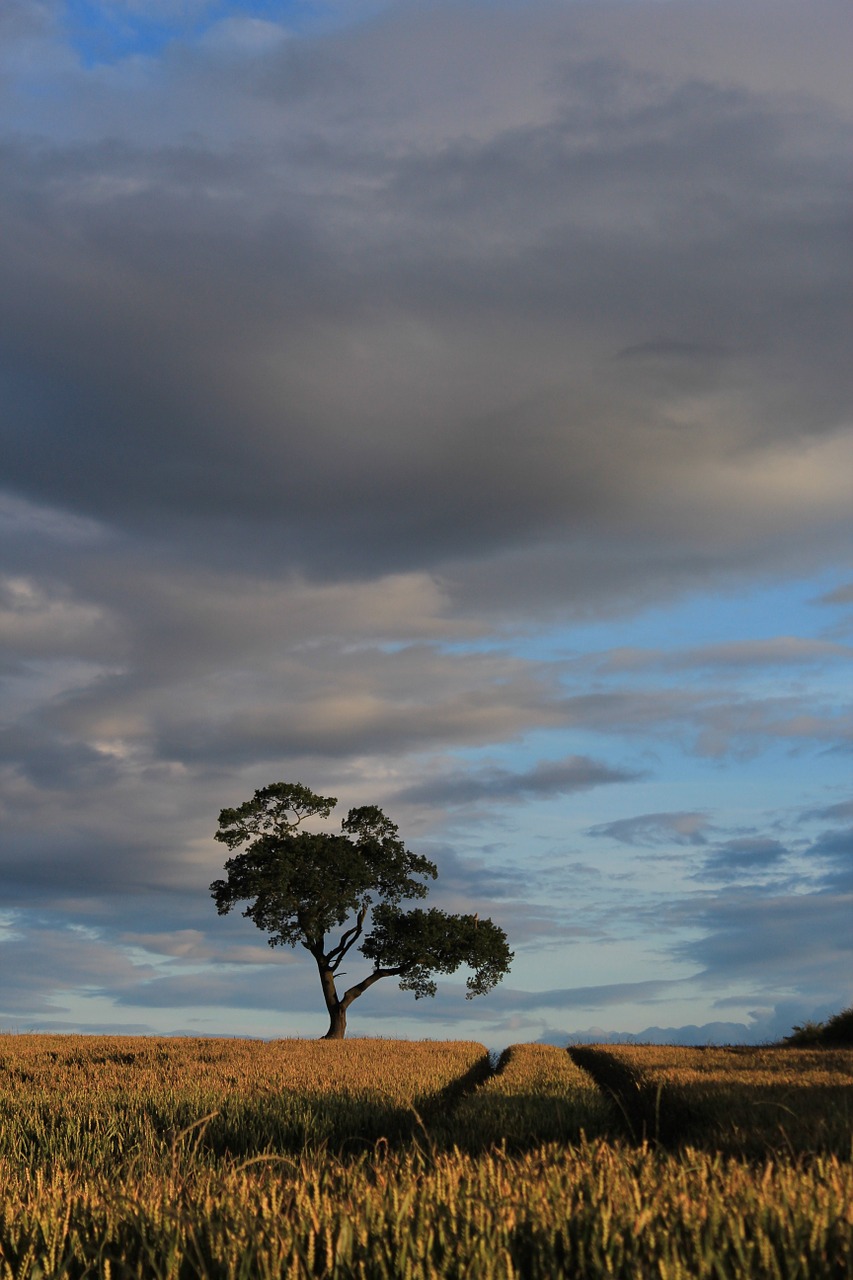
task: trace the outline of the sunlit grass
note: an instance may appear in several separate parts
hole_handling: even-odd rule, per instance
[[[452,1132],[458,1145],[483,1149],[484,1144],[504,1142],[510,1148],[526,1147],[546,1141],[578,1141],[582,1135],[589,1137],[618,1134],[621,1130],[619,1114],[611,1099],[598,1088],[588,1073],[576,1066],[565,1050],[549,1045],[522,1044],[509,1047],[501,1057],[496,1074],[480,1088],[463,1099],[452,1119]]]
[[[637,1135],[670,1142],[698,1142],[716,1149],[754,1155],[773,1150],[785,1150],[793,1154],[823,1151],[849,1158],[853,1144],[853,1049],[799,1049],[739,1047],[711,1048],[630,1045],[571,1050],[574,1057],[595,1073],[600,1082],[612,1088],[634,1119]]]
[[[702,1144],[674,1150],[625,1140],[621,1113],[564,1051],[549,1046],[513,1045],[489,1079],[486,1050],[471,1042],[276,1042],[8,1036],[0,1039],[0,1280],[28,1280],[136,1277],[169,1280],[328,1277],[332,1280],[545,1280],[610,1276],[633,1280],[721,1280],[755,1276],[783,1280],[840,1280],[853,1276],[853,1163],[839,1154],[793,1153],[789,1142],[770,1150],[761,1118],[755,1121],[765,1147],[761,1160],[724,1157],[708,1141],[721,1114],[706,1109]],[[761,1057],[736,1051],[593,1050],[621,1070],[637,1092],[699,1089],[706,1107],[725,1105],[757,1088],[791,1088],[816,1121],[822,1089],[847,1088],[848,1058]]]
[[[383,1277],[551,1280],[560,1276],[718,1280],[722,1277],[843,1277],[852,1274],[853,1167],[828,1156],[802,1168],[782,1160],[760,1167],[689,1151],[684,1159],[646,1148],[632,1149],[600,1142],[581,1146],[546,1145],[516,1156],[498,1150],[475,1156],[454,1152],[427,1156],[422,1151],[374,1153],[347,1160],[310,1158],[293,1166],[268,1164],[212,1170],[189,1161],[145,1177],[93,1178],[84,1170],[23,1178],[0,1163],[0,1277],[33,1280],[38,1276],[241,1277]]]
[[[129,1162],[158,1163],[178,1132],[193,1125],[199,1158],[267,1152],[300,1152],[307,1146],[348,1146],[403,1138],[458,1080],[488,1071],[487,1049],[473,1042],[343,1041],[261,1041],[107,1037],[7,1036],[0,1041],[0,1153],[35,1168],[44,1163],[68,1166],[84,1165],[93,1172]]]

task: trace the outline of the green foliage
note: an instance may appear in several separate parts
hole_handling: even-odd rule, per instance
[[[492,989],[508,970],[514,954],[509,950],[504,932],[489,919],[480,921],[477,915],[451,915],[435,908],[401,911],[389,906],[378,906],[373,914],[373,928],[361,947],[364,956],[375,961],[377,968],[394,968],[402,973],[400,988],[413,991],[416,998],[435,995],[437,987],[430,973],[453,973],[464,963],[473,971],[466,981],[466,998],[485,993]]]
[[[243,914],[269,935],[269,945],[303,946],[315,959],[330,1020],[329,1038],[345,1035],[347,1007],[381,977],[399,977],[401,990],[412,990],[417,998],[435,994],[434,972],[450,974],[466,963],[473,971],[467,982],[467,997],[489,992],[507,971],[513,957],[503,931],[490,920],[438,911],[400,910],[401,901],[426,897],[428,890],[425,880],[438,876],[432,861],[407,849],[395,825],[376,805],[350,809],[338,833],[298,830],[308,818],[328,819],[337,799],[317,795],[301,784],[276,783],[261,789],[241,807],[221,810],[216,838],[232,851],[246,845],[225,863],[226,878],[214,881],[209,888],[220,915],[226,914],[238,903],[247,903]],[[334,980],[343,958],[355,945],[374,965],[373,971],[340,996]],[[338,940],[328,943],[325,937],[336,929],[344,929]]]
[[[808,1021],[801,1025],[795,1025],[791,1034],[783,1038],[783,1044],[794,1047],[846,1047],[853,1046],[853,1006],[834,1015],[825,1022]]]
[[[822,1040],[825,1024],[819,1021],[809,1020],[804,1023],[795,1025],[791,1034],[783,1038],[783,1044],[794,1047],[812,1047],[819,1046]]]
[[[823,1036],[823,1042],[828,1045],[835,1046],[853,1046],[853,1005],[851,1007],[831,1017],[826,1023]]]
[[[407,850],[397,834],[397,827],[376,807],[352,809],[342,824],[342,834],[296,831],[305,817],[328,817],[337,800],[315,795],[303,786],[280,783],[256,791],[253,799],[236,809],[222,810],[216,837],[232,850],[245,842],[248,847],[225,863],[226,879],[216,881],[210,886],[219,914],[227,914],[237,902],[250,901],[243,914],[270,935],[269,945],[321,947],[325,935],[378,898],[395,904],[403,898],[424,897],[428,890],[418,877],[437,876],[436,867],[428,860]]]
[[[307,818],[315,816],[327,818],[337,803],[336,797],[321,797],[300,784],[278,783],[256,790],[252,799],[235,809],[224,809],[220,811],[219,829],[214,838],[232,849],[247,841],[250,837],[264,834],[283,835],[295,829]]]

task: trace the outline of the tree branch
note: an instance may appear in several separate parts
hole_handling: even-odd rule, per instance
[[[361,935],[368,908],[366,903],[359,910],[355,925],[344,932],[339,941],[338,945],[326,954],[326,960],[332,970],[336,971],[346,954]]]
[[[406,971],[404,967],[376,969],[363,980],[346,991],[340,1001],[342,1008],[347,1009],[351,1003],[382,978],[400,976]]]

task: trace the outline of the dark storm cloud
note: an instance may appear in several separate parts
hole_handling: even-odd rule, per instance
[[[399,799],[412,803],[434,802],[443,805],[456,806],[488,801],[501,803],[569,794],[606,784],[635,781],[641,776],[635,772],[616,769],[586,757],[574,756],[559,761],[541,761],[528,770],[520,772],[494,767],[487,767],[435,777],[400,792]]]
[[[825,536],[840,516],[840,493],[814,501],[808,473],[830,474],[841,460],[835,430],[849,398],[840,279],[847,252],[842,121],[826,106],[632,70],[620,48],[609,58],[540,65],[540,77],[550,77],[546,117],[437,137],[405,110],[392,127],[386,72],[371,62],[361,38],[337,41],[338,58],[368,59],[372,76],[329,90],[337,103],[353,96],[368,109],[369,129],[358,140],[309,103],[293,118],[275,115],[251,147],[163,141],[149,138],[6,144],[3,213],[10,251],[0,266],[5,363],[6,481],[30,496],[114,524],[156,543],[165,535],[191,558],[246,555],[323,572],[404,570],[575,537],[590,526],[646,539],[653,573],[657,538],[672,535],[724,563],[732,543],[747,553],[753,539]],[[668,360],[650,326],[683,334],[701,355],[676,353],[674,368],[611,361],[618,350],[650,342]],[[712,349],[722,341],[740,353],[736,374],[721,388]],[[403,23],[377,36],[417,65],[411,29]],[[147,93],[184,95],[177,63]],[[223,96],[238,116],[252,85],[237,80]],[[777,492],[740,500],[759,471]],[[119,120],[126,106],[119,81],[103,80],[99,93],[115,93]],[[197,96],[213,94],[201,75],[188,81]],[[809,301],[821,289],[821,328]],[[809,254],[808,289],[801,282],[803,253]],[[475,21],[461,33],[476,50]]]

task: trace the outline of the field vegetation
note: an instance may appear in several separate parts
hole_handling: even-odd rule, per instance
[[[662,1050],[654,1048],[564,1050],[536,1045],[512,1046],[493,1069],[483,1046],[466,1042],[190,1040],[32,1036],[0,1036],[0,1279],[13,1280],[53,1277],[262,1278],[549,1280],[559,1276],[718,1280],[756,1276],[790,1280],[853,1279],[853,1167],[849,1108],[832,1130],[832,1141],[807,1144],[805,1127],[777,1142],[754,1102],[781,1088],[818,1130],[821,1114],[851,1097],[853,1052],[814,1056],[800,1051]],[[691,1134],[639,1134],[625,1085],[629,1076],[635,1094],[656,1090],[659,1116],[685,1094],[703,1102],[691,1115]],[[751,1152],[718,1150],[722,1107],[757,1125],[762,1141]],[[623,1074],[607,1088],[596,1083],[616,1062]],[[578,1062],[592,1053],[594,1073]]]
[[[543,1142],[578,1142],[581,1138],[612,1137],[623,1131],[620,1112],[610,1095],[598,1088],[590,1074],[575,1064],[564,1049],[546,1045],[518,1044],[505,1049],[498,1063],[496,1073],[479,1088],[466,1094],[450,1117],[445,1138],[465,1149],[481,1150],[484,1146],[504,1144],[510,1150],[526,1149]]]
[[[795,1026],[791,1034],[785,1038],[783,1043],[789,1046],[814,1047],[818,1046],[831,1047],[853,1047],[853,1006],[832,1016],[824,1022],[807,1022],[800,1026]]]
[[[347,1046],[306,1041],[189,1040],[119,1037],[8,1036],[0,1038],[0,1158],[8,1157],[34,1172],[46,1164],[110,1172],[130,1161],[135,1168],[158,1168],[168,1144],[179,1131],[188,1131],[197,1159],[244,1157],[270,1152],[298,1154],[309,1147],[351,1151],[381,1139],[397,1142],[411,1135],[421,1116],[430,1116],[447,1105],[458,1092],[490,1074],[487,1049],[476,1043],[355,1040]]]
[[[635,1136],[674,1145],[696,1145],[727,1153],[757,1156],[784,1149],[793,1155],[820,1152],[849,1157],[853,1132],[853,1050],[734,1047],[722,1048],[624,1045],[570,1050],[575,1061],[589,1069],[599,1083],[616,1097]]]

